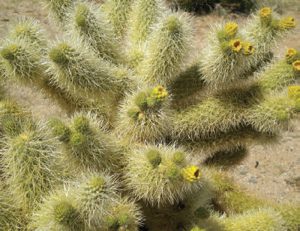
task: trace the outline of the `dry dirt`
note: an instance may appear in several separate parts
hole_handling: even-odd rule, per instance
[[[243,186],[249,191],[262,197],[271,198],[278,201],[283,201],[300,202],[300,119],[293,124],[293,127],[291,123],[289,131],[284,132],[280,143],[274,147],[255,146],[250,148],[250,154],[241,164],[229,171],[229,172],[238,183]],[[31,16],[40,20],[50,34],[53,34],[53,27],[49,24],[49,20],[46,13],[39,0],[0,0],[0,39],[5,37],[9,26],[17,18],[21,16]],[[38,118],[45,119],[55,115],[66,117],[66,115],[55,105],[51,104],[51,102],[36,90],[24,87],[14,85],[10,85],[7,89],[9,95],[14,99],[24,106],[30,109]],[[196,31],[196,46],[200,49],[205,45],[204,41],[205,35],[209,29],[212,23],[225,19],[213,14],[208,16],[194,17],[194,27]],[[300,49],[300,25],[297,30],[290,35],[285,41],[279,44],[279,49],[274,48],[276,55],[281,56],[288,47],[294,47]],[[300,23],[300,13],[288,9],[285,13],[296,17]],[[230,15],[226,18],[234,18],[240,22],[244,22],[245,18],[241,16]],[[258,161],[259,165],[255,168]]]

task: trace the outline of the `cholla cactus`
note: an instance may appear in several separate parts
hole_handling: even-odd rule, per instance
[[[85,222],[86,229],[95,230],[100,229],[103,224],[102,218],[111,212],[108,208],[109,204],[115,201],[117,196],[117,184],[111,176],[107,176],[103,174],[95,173],[89,173],[84,176],[78,188],[77,197],[78,203],[78,207],[82,217]]]
[[[244,27],[232,21],[216,25],[209,34],[203,50],[198,52],[193,51],[193,37],[192,19],[185,14],[168,11],[162,0],[108,0],[100,6],[84,0],[47,0],[46,4],[54,19],[65,32],[54,41],[50,42],[38,23],[31,19],[20,19],[1,45],[0,72],[7,83],[15,82],[38,88],[50,98],[54,99],[69,115],[69,119],[55,118],[47,122],[37,122],[33,115],[6,99],[0,102],[0,130],[1,134],[0,175],[3,185],[0,195],[0,229],[9,230],[116,231],[167,230],[226,230],[230,231],[259,230],[297,231],[300,226],[299,205],[279,204],[249,195],[232,182],[219,167],[230,167],[245,158],[248,144],[274,142],[280,132],[300,109],[300,91],[296,81],[300,74],[300,51],[291,47],[280,60],[273,59],[272,48],[277,40],[296,26],[293,17],[280,18],[269,8],[260,9]],[[16,205],[6,196],[6,192],[14,198]]]
[[[32,207],[36,205],[42,198],[43,195],[50,190],[60,181],[55,168],[58,153],[56,140],[50,136],[47,130],[39,125],[35,125],[33,128],[29,128],[14,137],[10,137],[5,140],[5,146],[1,151],[1,155],[3,163],[3,174],[6,180],[8,187],[15,199],[24,211],[30,211]]]
[[[13,199],[11,194],[5,188],[1,183],[0,188],[1,191],[0,196],[0,225],[2,230],[20,230],[23,226],[24,221],[22,215],[21,209],[18,206]]]
[[[124,177],[128,188],[137,199],[142,199],[152,205],[158,205],[173,204],[186,196],[186,194],[195,191],[200,187],[201,177],[201,170],[197,167],[192,165],[187,158],[187,154],[182,150],[173,148],[160,146],[158,147],[147,146],[140,149],[134,150],[129,155]]]
[[[12,137],[13,137],[20,134],[27,128],[29,128],[34,125],[31,117],[30,113],[26,112],[19,107],[16,103],[10,101],[4,100],[0,102],[0,120],[1,132],[1,136]]]
[[[70,20],[68,27],[70,28],[70,35],[76,34],[89,44],[95,51],[99,56],[114,63],[122,62],[121,58],[120,49],[120,45],[117,40],[114,36],[112,29],[105,19],[104,13],[100,11],[94,6],[87,3],[77,3],[74,7],[74,11],[71,12],[72,15],[69,16]]]
[[[61,121],[57,119],[51,120],[49,124],[52,129],[53,133],[63,144],[64,151],[62,156],[62,162],[68,162],[71,166],[71,170],[73,167],[88,170],[86,169],[111,170],[116,170],[117,166],[120,166],[120,161],[123,157],[124,152],[120,144],[115,140],[110,137],[103,131],[101,131],[101,126],[92,115],[86,115],[76,114],[72,120],[71,126],[66,125]]]
[[[277,231],[286,230],[284,226],[284,222],[280,216],[276,211],[269,209],[262,209],[258,210],[248,211],[245,213],[234,216],[227,218],[221,217],[223,218],[211,217],[209,219],[208,224],[204,230],[222,230],[226,231],[243,230],[247,231],[258,230],[267,230],[271,231],[272,230]],[[200,225],[192,228],[191,231],[195,231],[202,230]]]
[[[116,200],[116,202],[110,204],[110,207],[108,207],[109,213],[108,215],[104,217],[104,224],[102,229],[105,230],[138,230],[142,223],[142,215],[140,211],[140,208],[135,203],[131,201],[126,198],[121,198],[123,199]]]
[[[160,85],[154,88],[150,88],[139,90],[135,93],[127,97],[127,98],[121,106],[119,118],[117,122],[116,131],[117,134],[122,136],[122,137],[126,136],[129,140],[134,141],[146,141],[151,142],[164,140],[170,128],[170,105],[169,94],[165,88]]]
[[[52,192],[49,196],[44,199],[44,203],[39,206],[34,213],[33,219],[30,224],[30,228],[34,230],[46,230],[46,229],[70,231],[83,230],[84,225],[76,206],[76,201],[66,189],[65,191],[56,191]]]

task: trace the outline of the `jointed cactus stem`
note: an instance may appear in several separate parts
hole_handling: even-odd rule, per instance
[[[17,136],[12,138],[7,139],[3,150],[1,150],[1,155],[3,156],[4,168],[4,173],[8,183],[9,189],[20,206],[29,214],[34,207],[53,186],[59,182],[59,178],[56,174],[56,161],[58,157],[58,152],[56,149],[57,142],[52,138],[44,127],[38,124],[36,127],[27,129]]]
[[[0,49],[0,179],[0,230],[71,231],[136,231],[140,230],[159,231],[189,230],[196,231],[299,231],[299,205],[277,204],[246,193],[229,178],[223,170],[241,162],[247,154],[248,145],[256,143],[267,144],[278,141],[281,128],[285,128],[300,110],[300,88],[296,82],[300,75],[300,51],[289,47],[284,59],[272,61],[274,43],[297,25],[293,17],[278,17],[270,8],[264,8],[257,12],[244,27],[233,21],[219,23],[210,33],[202,51],[193,50],[191,19],[185,13],[168,11],[161,0],[107,0],[100,6],[84,0],[45,0],[62,32],[62,36],[50,43],[37,22],[31,19],[21,19],[11,30]],[[51,119],[45,123],[8,100],[1,87],[8,89],[13,81],[40,89],[51,99],[55,99],[68,114],[68,118]]]
[[[120,45],[118,41],[115,37],[114,33],[111,29],[111,27],[104,14],[101,10],[94,10],[96,6],[86,3],[80,3],[75,4],[75,9],[73,10],[69,20],[70,34],[74,34],[82,38],[85,42],[89,44],[98,55],[106,60],[110,61],[114,63],[123,62],[120,51]]]

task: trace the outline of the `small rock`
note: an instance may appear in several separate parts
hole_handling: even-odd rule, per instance
[[[256,184],[257,182],[257,178],[255,176],[251,176],[249,180],[247,181],[250,183]]]
[[[248,172],[244,169],[242,170],[240,170],[239,174],[242,175],[247,175]]]
[[[284,177],[288,176],[288,173],[287,172],[283,172],[279,175],[282,177]]]

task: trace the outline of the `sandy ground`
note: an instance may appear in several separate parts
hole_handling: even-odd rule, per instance
[[[228,171],[239,184],[245,187],[245,189],[259,196],[264,197],[271,198],[278,201],[283,201],[300,202],[300,120],[299,120],[290,125],[289,131],[284,132],[281,140],[278,145],[271,147],[255,146],[250,148],[250,154],[240,165]],[[5,37],[9,26],[17,17],[24,16],[31,16],[40,20],[51,36],[54,30],[49,24],[49,20],[46,13],[39,0],[0,0],[0,39]],[[63,111],[42,95],[37,90],[13,85],[7,89],[9,95],[21,104],[33,111],[34,115],[41,119],[45,119],[54,116],[66,117]],[[194,27],[196,31],[196,35],[195,39],[197,48],[201,49],[204,44],[205,35],[209,29],[211,24],[224,19],[224,18],[214,15],[194,17]],[[300,25],[297,30],[290,35],[285,41],[279,44],[279,49],[274,48],[276,55],[280,56],[284,53],[287,47],[294,47],[300,49]],[[289,10],[285,13],[296,17],[298,22],[300,22],[300,13]],[[246,21],[242,16],[227,16],[241,22]],[[259,163],[257,168],[254,166]]]

